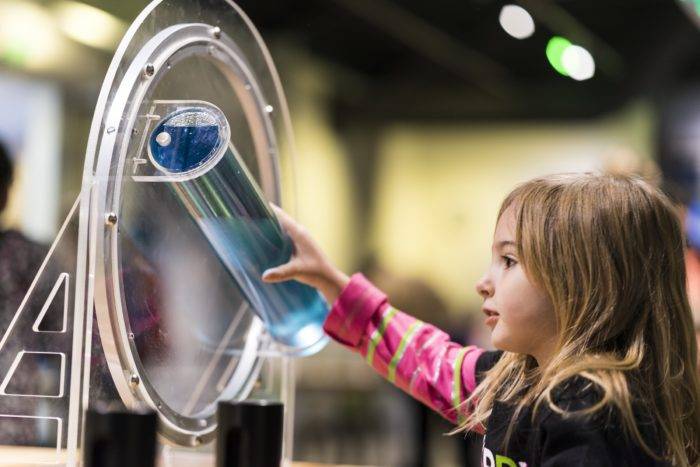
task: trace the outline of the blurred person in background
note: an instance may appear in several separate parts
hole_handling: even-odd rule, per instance
[[[693,313],[696,337],[700,345],[700,201],[694,201],[688,206],[684,206],[682,209],[687,242],[687,248],[685,257],[687,274],[688,288],[688,295],[691,309]],[[697,370],[700,372],[700,362]],[[698,356],[700,361],[700,349]]]
[[[29,239],[19,231],[2,227],[0,234],[0,328],[4,331],[17,310],[30,286],[48,250],[45,246]],[[14,168],[12,159],[6,146],[0,140],[0,212],[4,212],[7,205],[10,188],[13,182]]]
[[[31,285],[48,251],[46,247],[29,239],[17,230],[7,228],[3,225],[0,231],[0,337],[4,335]],[[50,365],[49,361],[40,357],[32,360],[14,373],[6,390],[12,393],[25,393],[26,388],[31,388],[31,393],[40,393],[45,390],[51,390],[58,369]],[[32,424],[0,424],[0,443],[36,445],[51,445],[52,439],[45,420],[37,419]],[[0,212],[4,212],[7,205],[10,188],[13,180],[14,170],[12,159],[6,146],[0,140]],[[50,292],[50,288],[39,287],[38,293],[44,301]],[[47,321],[54,321],[61,314],[49,312]],[[28,349],[34,349],[32,340],[28,334],[25,343]],[[59,324],[50,322],[49,326],[54,328]],[[32,333],[31,337],[38,337],[38,334]]]

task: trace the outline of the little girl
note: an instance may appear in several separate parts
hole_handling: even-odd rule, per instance
[[[262,279],[272,282],[294,279],[316,287],[333,305],[324,326],[329,336],[361,354],[379,374],[459,425],[455,431],[470,430],[484,433],[483,467],[569,466],[623,466],[700,465],[700,390],[696,371],[696,344],[687,296],[684,263],[684,241],[674,207],[664,195],[640,179],[616,175],[579,174],[538,178],[516,188],[502,203],[494,236],[491,265],[475,287],[482,298],[486,325],[490,327],[495,352],[452,344],[445,333],[390,306],[385,295],[358,273],[349,278],[332,266],[304,228],[279,209],[274,209],[297,248],[290,262],[265,272]]]

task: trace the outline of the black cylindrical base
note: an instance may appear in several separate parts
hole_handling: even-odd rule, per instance
[[[280,402],[262,401],[245,401],[241,402],[219,402],[217,414],[218,422],[216,462],[217,467],[280,467],[282,458],[283,424],[284,405]]]
[[[151,467],[155,466],[157,422],[157,415],[153,412],[131,412],[123,410],[114,411],[99,409],[89,409],[86,413],[85,439],[83,445],[83,467]]]

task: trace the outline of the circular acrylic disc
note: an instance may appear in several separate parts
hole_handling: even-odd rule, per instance
[[[280,204],[281,167],[291,171],[293,146],[286,105],[274,66],[262,41],[247,17],[236,5],[225,0],[158,0],[149,5],[130,28],[117,51],[102,88],[92,126],[86,159],[84,185],[93,187],[91,208],[92,230],[96,240],[95,301],[98,330],[110,372],[122,400],[133,407],[146,402],[160,414],[164,436],[174,443],[194,445],[211,438],[215,426],[214,413],[217,400],[243,398],[248,394],[260,368],[260,353],[269,350],[269,341],[260,320],[251,310],[251,302],[221,259],[193,215],[201,206],[191,206],[198,194],[182,191],[202,189],[191,180],[217,180],[201,178],[222,158],[231,157],[232,150],[267,198]],[[216,204],[211,195],[205,201]]]

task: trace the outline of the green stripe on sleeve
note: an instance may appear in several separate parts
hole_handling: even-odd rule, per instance
[[[463,418],[458,409],[462,403],[461,396],[461,371],[464,358],[469,348],[465,346],[465,348],[460,349],[455,359],[453,370],[453,379],[452,402],[453,409],[457,412],[457,418],[460,425],[463,421]]]
[[[416,332],[424,324],[420,321],[416,319],[409,327],[403,336],[397,349],[389,364],[388,369],[387,378],[391,383],[395,383],[396,370],[408,344]]]
[[[371,366],[372,365],[376,348],[383,338],[387,328],[397,311],[396,309],[390,306],[385,313],[380,324],[371,335],[366,358],[367,363]]]

